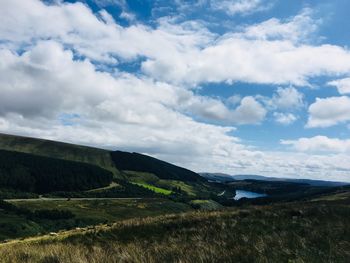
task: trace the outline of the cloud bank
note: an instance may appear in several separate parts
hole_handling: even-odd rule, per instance
[[[103,9],[97,11],[82,3],[65,3],[60,1],[49,4],[38,0],[0,0],[0,131],[79,143],[115,149],[122,149],[143,152],[200,171],[236,173],[255,173],[279,176],[297,176],[338,180],[349,180],[350,157],[346,156],[349,147],[340,146],[343,141],[321,137],[282,141],[282,145],[293,146],[296,152],[280,150],[262,150],[237,136],[236,132],[243,125],[252,125],[253,129],[271,118],[282,126],[291,125],[299,120],[299,111],[306,107],[305,97],[299,87],[313,87],[312,79],[320,75],[335,79],[328,84],[337,87],[341,95],[347,94],[347,79],[338,79],[350,72],[350,53],[347,48],[328,44],[313,45],[312,39],[320,21],[312,19],[312,10],[305,9],[295,16],[287,19],[274,18],[256,24],[240,26],[229,32],[220,33],[211,31],[202,20],[179,21],[172,17],[161,17],[152,25],[141,23],[133,16],[128,27],[118,24],[113,16]],[[306,126],[310,128],[327,127],[349,122],[350,102],[348,96],[317,98],[308,108],[309,117]],[[271,96],[256,94],[233,94],[229,98],[200,94],[201,86],[211,83],[227,84],[235,87],[235,83],[248,83],[256,85],[271,85],[275,87]],[[247,14],[259,11],[264,1],[211,1],[211,8],[227,11],[230,16]],[[99,6],[111,5],[111,1],[100,1]],[[124,66],[133,65],[136,69],[127,71]],[[125,5],[124,1],[118,1],[117,5]]]

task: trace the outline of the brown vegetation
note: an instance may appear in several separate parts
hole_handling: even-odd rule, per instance
[[[349,224],[350,208],[348,200],[337,200],[333,201],[291,203],[269,206],[239,208],[212,212],[193,212],[177,215],[172,215],[149,218],[128,220],[109,225],[101,225],[88,228],[62,232],[57,236],[47,236],[10,242],[0,246],[0,254],[1,262],[130,262],[305,262],[350,262],[350,228]]]

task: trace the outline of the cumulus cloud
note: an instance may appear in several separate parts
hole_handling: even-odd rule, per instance
[[[350,139],[344,139],[344,140],[336,138],[330,138],[326,136],[314,136],[316,137],[306,138],[300,138],[297,140],[281,140],[281,144],[294,146],[293,147],[293,148],[299,151],[306,152],[328,152],[343,153],[350,152]]]
[[[309,77],[313,76],[328,75],[335,75],[348,72],[350,69],[350,52],[339,47],[330,45],[312,46],[305,45],[297,46],[288,41],[273,41],[251,40],[244,39],[233,36],[218,41],[215,45],[207,47],[197,52],[191,52],[184,55],[173,60],[160,60],[150,59],[142,63],[142,68],[145,73],[160,79],[177,83],[185,82],[192,84],[207,82],[225,82],[239,81],[251,83],[270,84],[293,84],[299,86],[310,85],[309,81]]]
[[[271,98],[262,96],[257,96],[257,98],[263,102],[267,109],[273,112],[273,116],[276,122],[285,125],[289,125],[295,122],[299,117],[294,113],[300,110],[305,105],[303,93],[299,92],[296,88],[292,87],[283,88],[279,86],[276,91]]]
[[[268,107],[272,109],[291,110],[295,110],[300,108],[304,106],[304,95],[296,89],[293,87],[289,87],[285,88],[279,87],[273,95],[272,98],[262,98],[265,103]]]
[[[328,82],[328,85],[336,87],[339,93],[343,95],[344,94],[350,94],[350,78],[343,78],[345,79],[340,79]]]
[[[49,5],[45,1],[31,0],[2,0],[0,11],[0,130],[4,132],[41,137],[104,147],[138,151],[162,158],[198,171],[219,171],[231,173],[260,173],[289,176],[301,175],[317,178],[346,178],[350,170],[350,158],[342,153],[330,156],[261,151],[234,136],[235,129],[232,125],[261,123],[270,109],[255,96],[238,96],[227,99],[198,95],[192,88],[201,83],[242,81],[252,83],[307,85],[309,78],[321,75],[338,75],[350,71],[349,50],[338,46],[302,44],[295,40],[306,37],[288,38],[286,33],[273,33],[273,29],[264,33],[266,37],[254,36],[243,29],[220,36],[209,31],[204,24],[197,21],[189,21],[177,24],[170,18],[159,19],[154,27],[138,24],[126,27],[117,24],[107,11],[93,12],[88,6],[81,3],[64,3],[60,1]],[[272,99],[278,112],[299,107],[302,101],[301,95],[293,88],[280,88]],[[119,62],[135,62],[142,65],[135,74],[118,71]],[[271,27],[278,27],[275,31],[282,32],[284,24],[298,23],[292,19],[287,21],[275,20]],[[203,123],[200,118],[221,121],[223,125]],[[310,105],[309,111],[313,118],[310,123],[319,118]],[[338,120],[342,121],[348,113],[339,113]]]
[[[275,121],[279,123],[284,125],[288,125],[291,124],[297,120],[297,118],[294,114],[290,113],[286,113],[274,112],[273,115],[275,117]]]
[[[313,13],[311,9],[305,8],[297,15],[285,21],[282,21],[276,18],[272,18],[261,23],[253,25],[247,27],[243,29],[242,35],[246,38],[262,40],[289,40],[295,43],[302,43],[307,41],[313,34],[318,28],[319,24],[321,24],[321,20],[314,20],[312,17]]]
[[[272,5],[267,3],[267,1],[263,0],[211,0],[211,6],[213,9],[222,11],[230,15],[242,14],[244,15],[253,13],[269,9]]]
[[[236,108],[232,109],[228,107],[221,101],[217,99],[196,96],[187,101],[187,103],[183,104],[182,107],[193,112],[198,116],[200,116],[204,118],[218,121],[222,121],[228,124],[257,124],[263,121],[267,112],[265,108],[254,98],[250,96],[245,97],[236,102],[240,104]]]
[[[243,98],[239,105],[232,114],[232,120],[238,123],[242,124],[257,123],[261,122],[264,118],[267,112],[265,108],[257,101],[252,97],[248,96]]]
[[[318,98],[317,97],[315,102],[309,106],[308,113],[309,111],[309,118],[307,123],[307,127],[311,128],[320,127],[328,127],[342,123],[350,121],[350,98],[346,96],[342,96],[340,97]]]
[[[81,55],[97,61],[115,63],[116,61],[115,57],[126,60],[137,59],[141,56],[145,56],[151,58],[170,58],[168,54],[178,54],[182,51],[206,44],[210,35],[206,29],[193,25],[196,31],[187,24],[183,26],[170,24],[164,19],[159,21],[158,28],[154,29],[141,24],[135,25],[128,27],[123,27],[115,23],[105,22],[106,11],[102,11],[102,17],[97,16],[85,5],[81,3],[61,3],[57,5],[49,5],[37,0],[29,0],[24,2],[19,0],[5,1],[1,4],[0,15],[3,18],[0,25],[0,38],[10,44],[13,49],[20,48],[22,44],[35,43],[41,40],[52,39],[69,46]]]
[[[176,110],[182,99],[182,94],[179,88],[164,83],[156,82],[147,78],[138,78],[129,74],[118,74],[114,76],[108,73],[97,71],[93,64],[86,60],[74,60],[72,52],[68,50],[64,50],[61,45],[55,42],[50,41],[40,43],[31,50],[20,55],[5,51],[1,52],[0,83],[1,89],[0,106],[1,130],[36,136],[103,146],[137,149],[143,152],[159,153],[172,152],[174,156],[182,153],[198,155],[212,155],[214,150],[220,152],[221,144],[225,144],[236,150],[245,150],[244,146],[237,143],[237,139],[226,134],[234,128],[216,126],[197,122]],[[71,119],[70,125],[62,124],[62,114],[80,117]],[[191,92],[188,96],[194,96]]]
[[[7,45],[18,47],[26,43],[50,38],[70,46],[78,53],[91,59],[111,63],[116,63],[120,60],[136,60],[141,57],[145,58],[141,65],[143,72],[156,79],[176,83],[183,83],[195,85],[207,82],[225,82],[240,81],[253,83],[309,85],[308,78],[323,75],[338,75],[342,73],[348,73],[350,69],[350,53],[347,49],[333,45],[322,45],[316,46],[297,43],[288,36],[291,31],[302,32],[307,28],[313,28],[316,23],[303,11],[301,18],[285,22],[276,20],[273,24],[268,27],[262,23],[262,28],[270,28],[262,34],[269,37],[259,37],[252,28],[248,30],[246,35],[238,32],[230,33],[220,36],[212,33],[200,23],[191,21],[180,24],[176,24],[167,18],[159,19],[156,29],[140,24],[127,27],[123,27],[115,23],[106,23],[103,19],[99,19],[88,7],[80,3],[64,3],[57,5],[46,5],[42,2],[35,0],[22,1],[14,0],[4,2],[0,11],[0,16],[4,18],[0,26],[0,38],[4,40]],[[305,37],[297,33],[297,39]],[[276,39],[269,36],[277,35],[281,36]]]

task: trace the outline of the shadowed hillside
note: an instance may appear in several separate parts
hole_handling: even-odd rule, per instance
[[[155,175],[161,179],[168,179],[186,181],[205,181],[201,176],[187,169],[159,160],[155,158],[137,153],[131,153],[119,151],[115,151],[111,153],[114,162],[116,166],[119,170],[126,170],[151,173]]]
[[[0,150],[0,188],[12,189],[25,192],[40,193],[46,193],[56,191],[76,191],[87,190],[105,186],[110,184],[112,180],[112,173],[107,170],[101,168],[90,164],[51,158],[30,154]]]

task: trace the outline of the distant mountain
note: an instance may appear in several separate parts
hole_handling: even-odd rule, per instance
[[[209,181],[218,182],[231,182],[236,180],[231,175],[220,173],[200,173],[201,176],[205,178]]]
[[[303,179],[291,178],[287,178],[269,177],[258,175],[232,175],[221,173],[200,173],[200,175],[204,177],[208,180],[211,180],[221,182],[226,182],[238,180],[249,180],[270,181],[276,181],[291,182],[295,183],[308,184],[312,186],[326,186],[330,187],[335,186],[340,186],[347,185],[350,183],[342,182],[327,181],[321,180]]]

